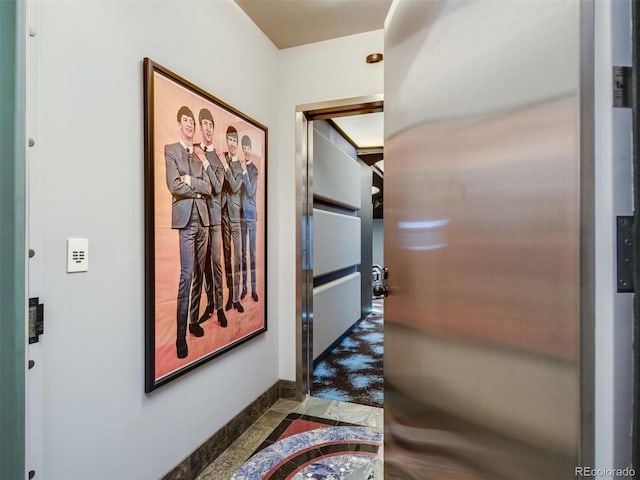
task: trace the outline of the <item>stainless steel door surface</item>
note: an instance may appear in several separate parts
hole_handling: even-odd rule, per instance
[[[388,478],[572,479],[578,456],[580,421],[580,168],[579,42],[580,8],[576,1],[482,1],[396,2],[387,21],[385,57],[385,261],[389,268],[389,295],[385,304],[385,457]]]

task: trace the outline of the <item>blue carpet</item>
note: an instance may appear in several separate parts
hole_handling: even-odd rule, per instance
[[[383,330],[384,320],[382,299],[374,299],[372,313],[358,324],[327,356],[318,363],[313,372],[312,395],[321,398],[343,401],[378,407],[382,407],[384,400],[383,365]]]

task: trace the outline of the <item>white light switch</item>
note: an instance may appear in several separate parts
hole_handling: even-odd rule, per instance
[[[67,264],[67,272],[81,272],[88,271],[88,251],[89,243],[87,238],[69,238],[68,241]]]

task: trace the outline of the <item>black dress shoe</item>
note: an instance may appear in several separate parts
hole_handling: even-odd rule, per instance
[[[190,324],[189,325],[189,332],[196,337],[201,337],[204,335],[204,331],[202,327],[197,323],[192,323]]]
[[[218,321],[219,323],[223,328],[227,326],[227,319],[226,317],[223,309],[218,309],[217,312]]]
[[[188,349],[187,345],[186,340],[185,338],[181,338],[176,341],[177,357],[179,358],[183,358],[187,357],[188,353]]]
[[[233,302],[233,306],[239,313],[243,313],[244,312],[244,308],[242,306],[239,302],[235,302],[234,304]]]
[[[247,288],[245,285],[242,290],[241,297],[239,298],[244,299],[246,297],[247,293]]]
[[[258,296],[256,292],[252,292],[252,298],[256,303],[258,300]]]
[[[225,307],[225,310],[228,311],[233,307],[232,295],[230,294],[229,298]]]
[[[214,310],[213,306],[212,304],[208,304],[205,309],[204,313],[203,314],[198,321],[199,324],[203,323],[208,320],[211,316]]]

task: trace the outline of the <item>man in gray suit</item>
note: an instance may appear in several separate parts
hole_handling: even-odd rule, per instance
[[[211,183],[204,176],[203,164],[193,156],[193,138],[195,131],[195,119],[191,110],[186,106],[181,106],[177,113],[177,118],[180,135],[179,142],[165,146],[166,181],[173,198],[172,205],[172,229],[179,229],[180,261],[180,278],[178,292],[176,348],[178,358],[185,358],[188,354],[186,339],[187,321],[189,317],[189,332],[196,337],[204,336],[204,331],[198,323],[198,315],[201,291],[202,275],[208,240],[209,213],[207,208],[206,199],[211,193]]]
[[[233,126],[229,126],[226,132],[227,150],[220,159],[224,168],[225,182],[222,195],[222,224],[223,246],[225,260],[226,280],[229,296],[225,309],[229,311],[232,307],[241,313],[245,310],[239,302],[239,289],[241,270],[241,229],[242,211],[240,189],[243,182],[243,172],[237,155],[238,137],[237,131]],[[233,245],[233,256],[232,258],[231,245]],[[233,264],[230,263],[233,258]]]
[[[202,323],[209,319],[215,309],[218,321],[222,327],[227,327],[227,320],[223,308],[221,248],[222,244],[221,224],[222,218],[221,195],[225,179],[224,174],[224,168],[213,146],[214,120],[209,109],[201,109],[199,113],[199,120],[202,137],[202,143],[194,149],[196,153],[202,162],[206,174],[211,184],[212,191],[208,201],[210,219],[209,236],[204,271],[204,284],[207,297],[207,306],[198,323]]]
[[[256,223],[257,219],[256,198],[256,194],[258,183],[258,171],[256,166],[251,160],[251,140],[249,136],[243,135],[241,142],[244,159],[242,163],[243,171],[243,184],[241,188],[241,194],[243,218],[241,223],[242,251],[242,289],[241,300],[247,295],[247,234],[248,236],[251,275],[251,283],[252,299],[257,302],[258,298],[256,284]]]

